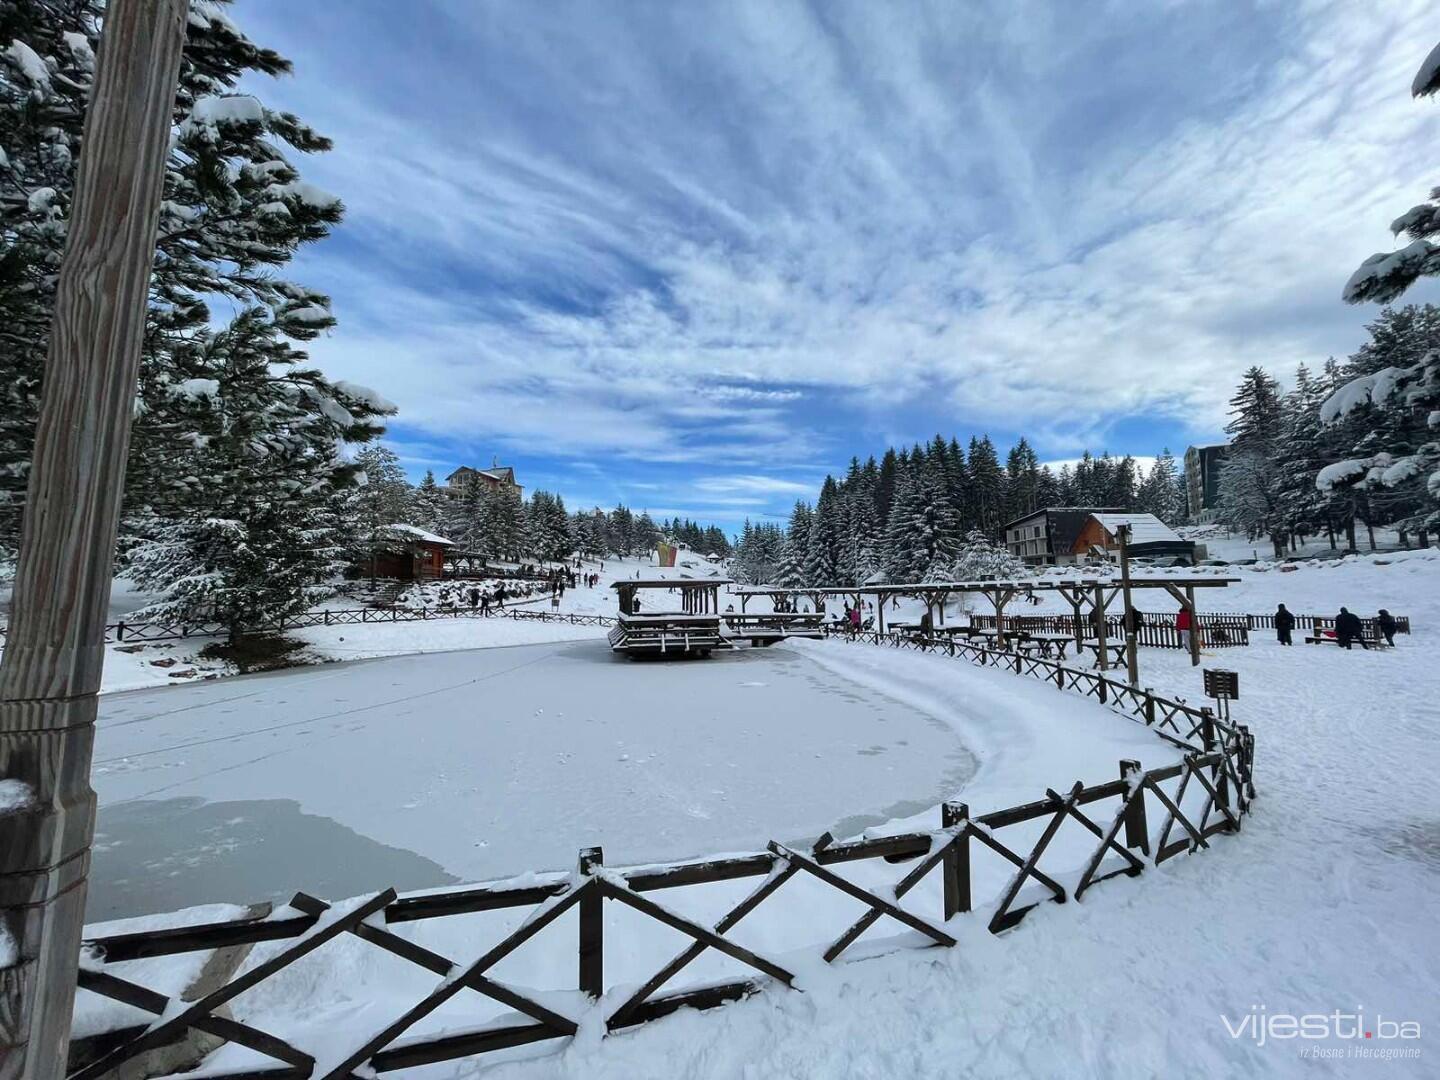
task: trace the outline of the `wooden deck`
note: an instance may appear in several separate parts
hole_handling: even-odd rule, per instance
[[[618,615],[616,626],[607,635],[612,650],[635,657],[706,657],[715,649],[729,648],[729,642],[721,635],[720,616],[715,614],[683,614],[677,613],[625,614]]]

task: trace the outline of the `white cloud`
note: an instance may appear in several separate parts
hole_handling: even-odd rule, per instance
[[[475,51],[473,69],[447,70],[449,93],[426,97],[363,83],[338,55],[300,55],[287,100],[339,143],[309,170],[348,201],[350,234],[366,255],[308,257],[304,273],[335,292],[342,327],[313,351],[324,365],[381,388],[421,430],[540,453],[759,468],[839,468],[848,455],[828,411],[835,399],[871,418],[912,409],[943,409],[958,430],[1022,430],[1051,455],[1100,448],[1117,418],[1147,416],[1199,431],[1218,428],[1233,378],[1253,363],[1279,371],[1354,347],[1367,315],[1341,306],[1339,288],[1360,259],[1388,241],[1384,225],[1435,183],[1436,107],[1409,100],[1407,81],[1429,45],[1425,4],[1397,2],[1237,10],[1178,6],[1166,15],[1112,6],[1108,19],[1051,5],[802,7],[757,3],[620,18],[596,8],[450,9],[456,47]],[[792,495],[801,484],[773,487],[712,493]]]

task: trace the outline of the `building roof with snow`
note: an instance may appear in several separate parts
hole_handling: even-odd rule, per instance
[[[455,542],[416,526],[404,524],[393,524],[386,527],[388,531],[407,541],[443,546],[455,546]]]
[[[1098,512],[1092,514],[1110,536],[1114,537],[1118,528],[1123,525],[1131,526],[1130,544],[1134,545],[1154,543],[1183,543],[1184,539],[1152,514],[1146,513],[1132,513]]]

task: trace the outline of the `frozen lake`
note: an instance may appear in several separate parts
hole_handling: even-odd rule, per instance
[[[962,787],[975,762],[951,729],[934,718],[846,680],[785,646],[720,654],[705,662],[638,663],[615,657],[601,640],[391,658],[102,697],[92,780],[100,801],[87,921],[162,911],[205,902],[286,899],[298,889],[335,899],[391,885],[403,890],[571,867],[580,847],[603,844],[606,861],[616,865],[762,847],[767,840],[805,841],[828,829],[840,836],[935,804]]]

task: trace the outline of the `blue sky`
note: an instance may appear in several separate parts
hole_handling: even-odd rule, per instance
[[[1339,289],[1361,258],[1392,245],[1385,225],[1436,184],[1437,106],[1410,100],[1407,86],[1440,29],[1425,3],[972,3],[765,2],[486,3],[449,0],[237,0],[232,14],[251,37],[294,60],[294,76],[249,86],[270,106],[293,110],[337,142],[334,152],[299,162],[305,176],[346,200],[346,224],[298,260],[292,275],[333,295],[339,327],[310,351],[329,373],[373,386],[402,407],[388,437],[414,475],[500,459],[528,486],[560,490],[571,507],[617,503],[724,524],[781,513],[851,457],[931,436],[988,432],[1002,449],[1023,432],[1045,461],[1073,458],[1085,449],[1142,455],[1217,435],[1235,377],[1255,362],[1279,374],[1353,350],[1375,310],[1343,306]]]

